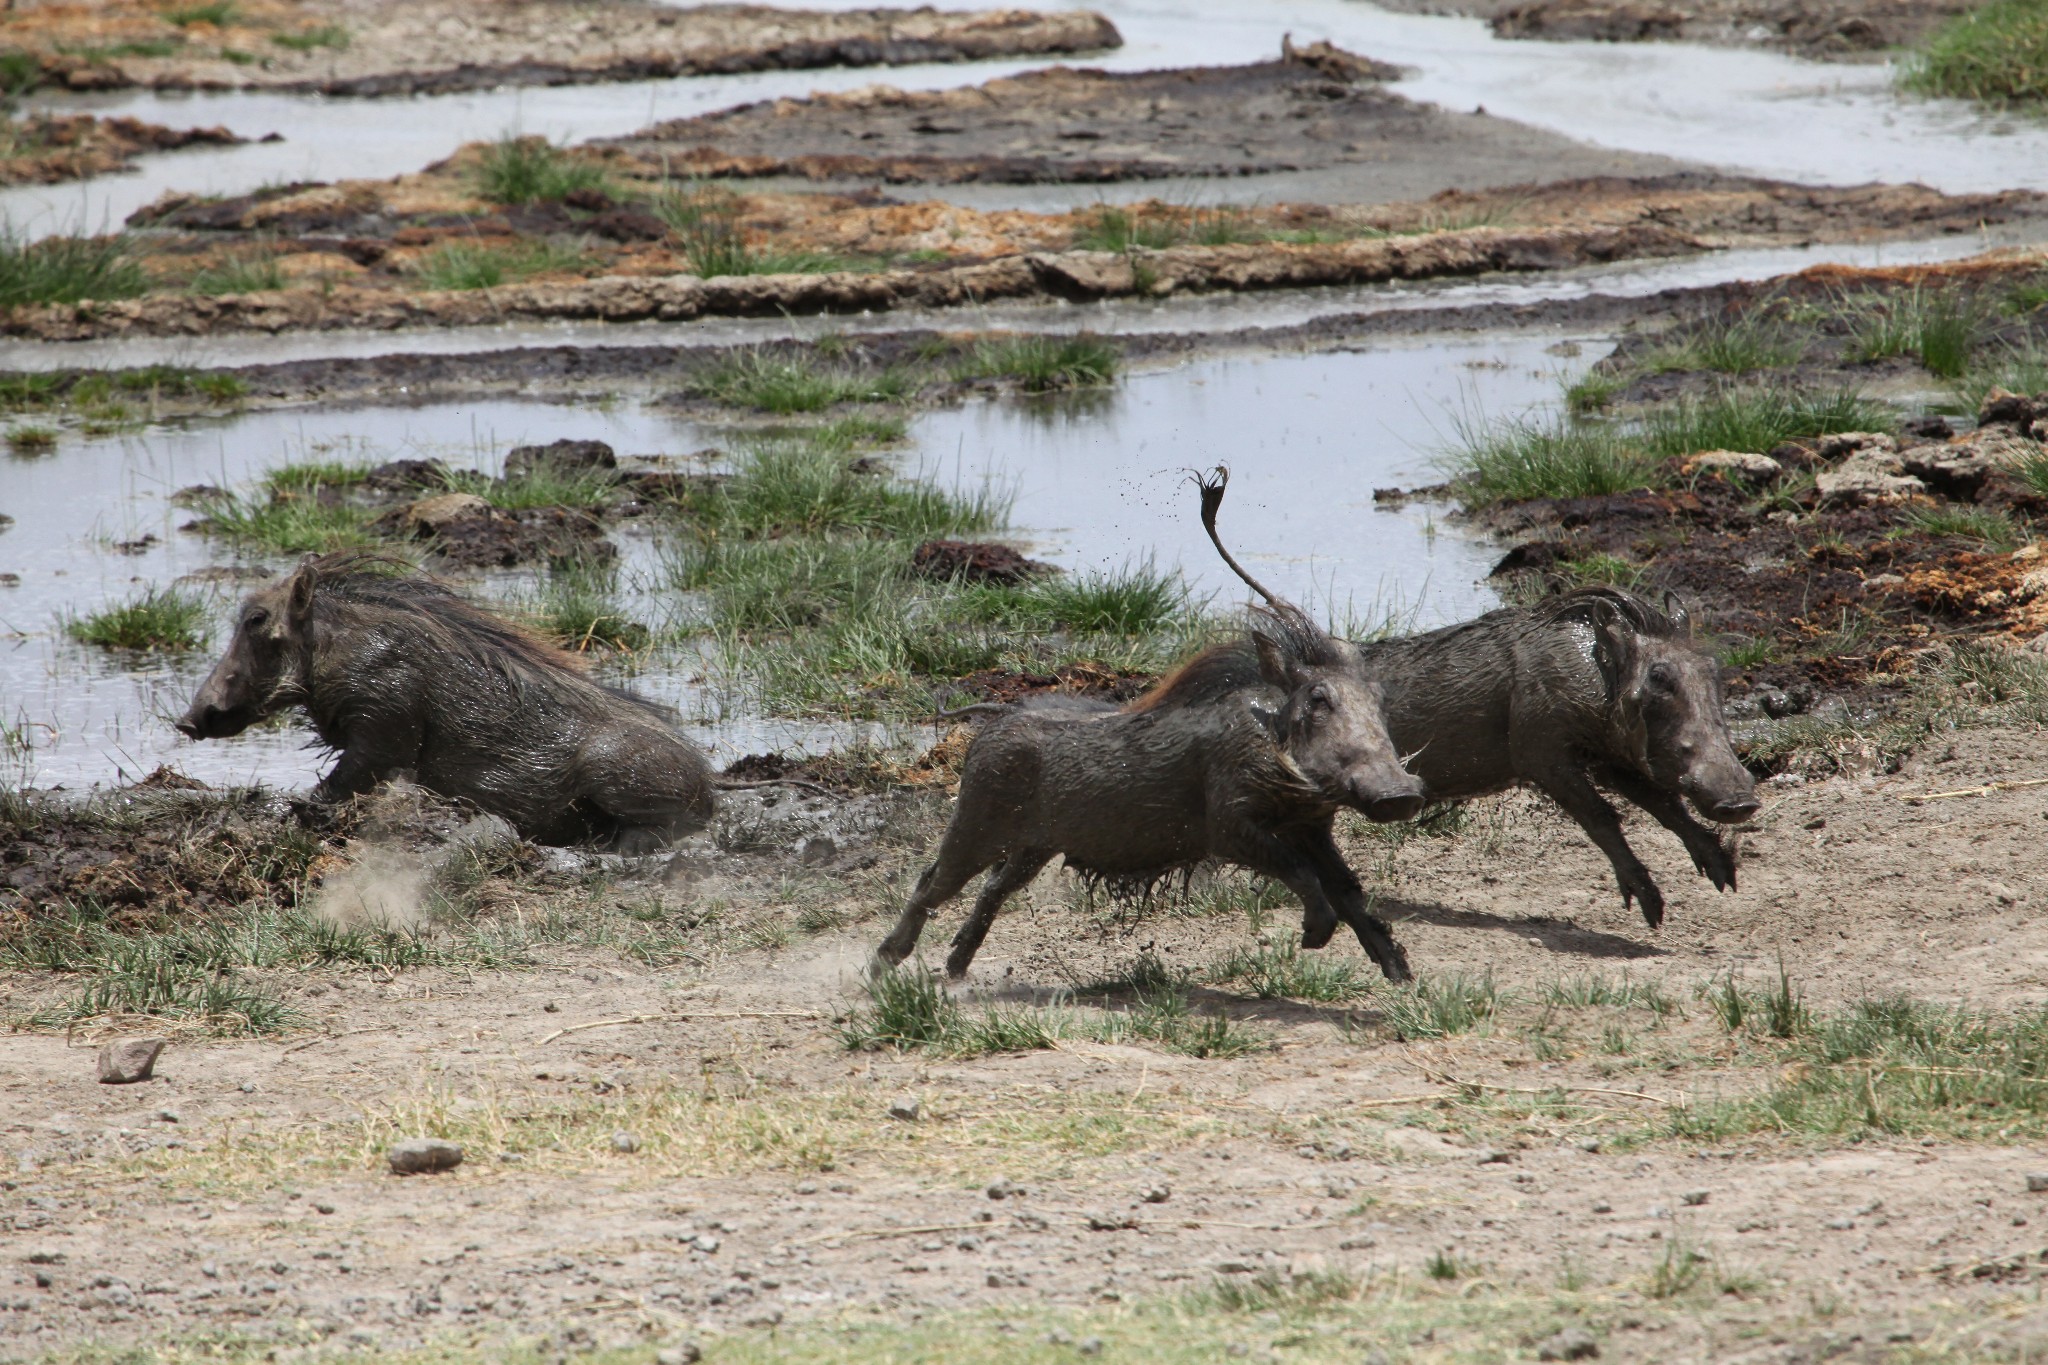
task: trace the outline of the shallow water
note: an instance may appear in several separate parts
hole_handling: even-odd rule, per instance
[[[1366,622],[1390,609],[1421,626],[1466,615],[1495,601],[1482,579],[1496,549],[1442,524],[1443,507],[1375,511],[1374,488],[1434,480],[1430,462],[1461,414],[1518,412],[1556,396],[1559,382],[1600,352],[1591,344],[1576,361],[1549,355],[1551,336],[1383,348],[1364,352],[1221,359],[1136,375],[1081,405],[1006,400],[920,415],[900,467],[968,487],[989,479],[1015,492],[1013,522],[1032,551],[1071,569],[1107,568],[1146,558],[1185,569],[1194,591],[1228,603],[1244,596],[1201,537],[1185,472],[1224,461],[1235,474],[1223,521],[1230,545],[1276,590]],[[21,573],[21,585],[0,592],[0,727],[16,728],[30,747],[7,756],[35,785],[77,788],[145,775],[162,761],[209,781],[308,786],[322,766],[301,728],[262,730],[228,741],[185,742],[168,726],[222,642],[192,658],[125,661],[65,639],[60,622],[235,557],[179,527],[192,515],[168,497],[189,484],[244,485],[267,470],[298,460],[439,457],[459,466],[493,469],[511,445],[566,436],[606,439],[624,456],[689,457],[719,435],[639,402],[591,407],[505,402],[260,413],[216,423],[64,445],[50,457],[0,462],[0,507],[18,521],[0,535],[0,570]],[[851,727],[723,714],[721,701],[693,683],[689,659],[648,668],[631,685],[677,706],[721,762],[757,749],[822,749],[855,736]],[[658,545],[631,522],[618,533],[632,610],[655,625],[686,606],[660,587]],[[482,587],[515,595],[529,580],[505,574]],[[221,618],[243,584],[214,587]],[[113,547],[151,534],[157,541],[130,555]]]
[[[1477,20],[1389,13],[1355,0],[1272,0],[1252,7],[1232,0],[1106,0],[1093,6],[1117,22],[1127,45],[1088,64],[1123,70],[1239,62],[1278,52],[1283,32],[1302,42],[1321,38],[1413,69],[1401,90],[1454,111],[1475,107],[1600,146],[1669,156],[1808,183],[1915,180],[1952,192],[2048,187],[2048,126],[1947,102],[1899,98],[1884,66],[1817,64],[1766,52],[1670,44],[1557,43],[1498,40]],[[114,224],[167,190],[235,194],[273,181],[391,175],[420,168],[468,141],[516,130],[567,139],[625,134],[660,119],[687,116],[751,100],[884,83],[904,88],[948,88],[1046,64],[1035,59],[992,63],[756,74],[550,89],[517,89],[424,99],[343,101],[261,94],[165,95],[144,92],[45,100],[50,107],[99,109],[177,126],[221,124],[252,138],[280,130],[287,142],[144,158],[141,172],[72,186],[18,188],[0,194],[0,216],[35,234]],[[1142,198],[1159,187],[1135,186],[1102,197]],[[828,0],[828,7],[853,7],[860,0]]]
[[[325,358],[361,358],[394,353],[461,354],[547,346],[731,345],[844,333],[972,327],[1127,335],[1289,327],[1329,316],[1538,303],[1600,295],[1634,299],[1664,291],[1772,278],[1825,262],[1865,267],[1894,266],[1954,260],[2021,238],[1994,232],[1910,242],[1824,245],[1716,252],[1670,260],[1626,262],[1538,274],[1187,296],[1169,299],[987,305],[977,309],[921,310],[763,319],[711,318],[685,323],[555,323],[382,332],[350,331],[115,339],[63,344],[0,338],[0,370],[51,370],[78,367],[122,368],[159,364],[223,367]]]

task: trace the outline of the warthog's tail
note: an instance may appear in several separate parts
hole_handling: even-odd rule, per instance
[[[1216,517],[1228,484],[1229,472],[1227,466],[1219,465],[1207,476],[1195,476],[1201,495],[1201,519],[1206,532],[1226,565],[1254,591],[1275,609],[1290,609],[1290,606],[1247,572],[1224,546],[1216,528]]]

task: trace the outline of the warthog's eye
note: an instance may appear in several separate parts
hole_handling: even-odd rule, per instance
[[[1319,685],[1310,690],[1308,701],[1311,712],[1319,714],[1328,713],[1334,709],[1334,702],[1326,686]]]
[[[251,629],[258,629],[266,624],[271,616],[267,610],[259,607],[251,610],[244,619],[244,627]]]
[[[1647,676],[1650,686],[1660,691],[1667,692],[1676,691],[1678,683],[1676,671],[1667,663],[1660,662],[1651,666]]]

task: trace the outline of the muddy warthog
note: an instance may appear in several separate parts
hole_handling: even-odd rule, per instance
[[[1411,818],[1422,806],[1420,785],[1401,769],[1382,724],[1380,689],[1361,670],[1355,647],[1331,637],[1290,604],[1273,599],[1271,609],[1256,609],[1248,639],[1204,651],[1151,691],[1122,708],[1022,707],[991,720],[971,743],[963,764],[958,805],[937,853],[876,956],[892,967],[912,952],[929,915],[984,869],[993,868],[945,963],[949,975],[964,975],[1002,904],[1057,854],[1081,873],[1127,884],[1149,882],[1210,859],[1237,864],[1280,880],[1301,899],[1311,918],[1348,922],[1373,960],[1392,981],[1409,978],[1405,955],[1382,920],[1370,913],[1362,888],[1333,843],[1335,811],[1349,805],[1380,821]],[[1204,519],[1211,529],[1223,486],[1220,479],[1204,488]]]
[[[435,581],[403,575],[370,557],[342,555],[305,559],[295,571],[245,600],[228,650],[199,688],[177,728],[194,740],[232,736],[286,706],[303,706],[320,740],[340,755],[314,793],[321,800],[345,799],[401,774],[442,795],[467,800],[506,819],[527,839],[554,844],[589,842],[621,852],[645,853],[708,824],[713,808],[708,768],[703,754],[673,729],[659,706],[588,680],[575,659],[470,604]]]

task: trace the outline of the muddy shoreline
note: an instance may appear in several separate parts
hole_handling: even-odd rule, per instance
[[[28,184],[55,184],[134,169],[135,159],[141,155],[189,148],[234,146],[249,141],[223,127],[174,129],[127,117],[103,118],[88,114],[62,115],[37,113],[10,121],[6,154],[0,157],[0,186]]]
[[[509,85],[567,85],[785,69],[969,61],[1001,56],[1072,54],[1117,47],[1122,40],[1108,21],[1087,12],[868,10],[811,12],[742,5],[673,8],[624,0],[569,6],[543,1],[495,6],[487,17],[447,0],[412,3],[269,0],[177,22],[142,4],[30,9],[12,24],[11,41],[38,64],[41,82],[74,90],[262,90],[333,97],[376,97],[451,94]]]

